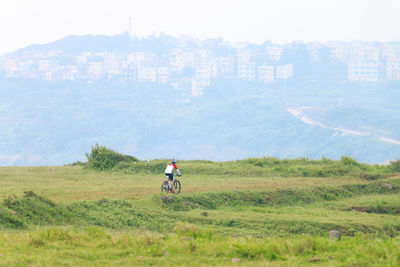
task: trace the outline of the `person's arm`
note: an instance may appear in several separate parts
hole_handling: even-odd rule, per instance
[[[181,174],[177,166],[175,164],[174,167],[176,170],[178,174],[178,176],[181,176]]]

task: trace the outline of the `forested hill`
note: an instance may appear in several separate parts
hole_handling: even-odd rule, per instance
[[[15,81],[0,85],[0,165],[48,165],[70,163],[78,159],[84,160],[84,155],[96,142],[126,154],[131,154],[141,159],[164,158],[226,160],[251,157],[270,156],[285,158],[305,157],[312,158],[326,157],[336,159],[343,155],[351,156],[359,161],[378,163],[400,158],[400,134],[400,111],[398,102],[400,91],[382,87],[355,87],[331,88],[293,87],[288,84],[288,89],[268,88],[258,83],[240,82],[236,80],[214,81],[201,97],[187,98],[184,93],[165,86],[146,84],[129,85],[109,82],[61,82],[55,83]]]

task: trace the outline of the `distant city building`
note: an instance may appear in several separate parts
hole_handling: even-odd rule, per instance
[[[90,62],[87,68],[87,72],[90,78],[90,79],[95,80],[100,79],[102,75],[103,77],[103,62],[99,61],[101,62]]]
[[[167,84],[170,80],[170,71],[168,66],[159,66],[157,70],[157,79],[158,83]]]
[[[348,80],[351,81],[367,81],[374,82],[378,81],[379,73],[379,66],[377,62],[375,61],[363,61],[353,60],[348,63]]]
[[[349,57],[351,48],[350,50],[349,45],[349,44],[344,42],[338,41],[331,41],[326,44],[330,49],[330,57],[333,58],[339,59],[341,61],[346,62]]]
[[[135,83],[137,80],[137,68],[135,63],[125,63],[122,65],[121,76],[121,81],[131,83]]]
[[[316,42],[308,44],[307,45],[307,49],[310,55],[311,62],[312,61],[319,61],[320,59],[320,50],[323,44]]]
[[[78,72],[77,68],[74,66],[66,66],[64,69],[63,73],[63,77],[61,77],[65,80],[75,80],[77,76]]]
[[[268,56],[269,59],[273,61],[279,61],[281,57],[282,51],[283,53],[283,48],[281,47],[274,46],[270,46],[266,48],[266,52]]]
[[[355,61],[379,61],[379,55],[380,49],[377,47],[371,47],[373,46],[365,47],[360,46],[362,47],[357,46],[352,48],[350,56],[350,60]]]
[[[192,52],[188,52],[181,50],[175,50],[170,54],[169,61],[170,66],[172,71],[176,72],[180,72],[183,68],[187,67],[194,68],[195,66],[195,54]]]
[[[12,72],[17,70],[17,60],[12,58],[8,58],[4,60],[4,69],[9,72]]]
[[[224,75],[225,74],[230,74],[234,73],[234,69],[235,65],[234,58],[233,56],[230,56],[226,57],[217,57],[212,60],[215,62],[217,69],[217,73],[220,74]]]
[[[274,66],[264,65],[258,67],[258,80],[266,83],[270,83],[274,82]]]
[[[124,82],[134,83],[139,82],[156,82],[162,84],[167,84],[187,95],[201,95],[205,87],[210,86],[213,78],[232,79],[236,78],[247,81],[257,80],[267,83],[280,82],[276,79],[287,79],[294,76],[293,67],[290,61],[285,65],[273,67],[281,60],[284,49],[302,43],[298,42],[282,45],[255,45],[247,42],[235,43],[224,42],[222,38],[199,40],[186,35],[175,39],[175,47],[169,47],[151,52],[147,46],[145,52],[142,45],[137,45],[138,49],[126,52],[122,50],[88,51],[75,53],[70,51],[27,48],[0,57],[0,77],[5,78],[41,79],[49,81],[70,80],[78,80],[119,79]],[[376,42],[354,41],[348,42],[336,41],[326,43],[316,42],[304,43],[310,56],[311,61],[317,62],[321,60],[322,52],[325,60],[327,51],[332,59],[337,59],[343,62],[325,61],[321,64],[333,64],[344,72],[347,64],[348,81],[357,81],[399,80],[398,58],[400,57],[400,42]],[[140,39],[129,39],[133,44]]]
[[[394,57],[392,58],[388,58],[387,60],[386,67],[387,79],[390,80],[400,80],[400,58],[396,58]]]
[[[249,63],[251,59],[251,54],[250,50],[244,49],[240,50],[238,50],[237,53],[237,62],[238,64],[245,63]]]
[[[192,81],[192,92],[191,90],[192,96],[198,96],[202,95],[202,93],[205,87],[209,86],[210,84],[209,80],[205,79],[197,78],[193,78]]]
[[[156,82],[157,80],[157,69],[155,66],[149,65],[139,65],[137,68],[137,79],[138,81],[147,82]]]
[[[127,62],[129,63],[133,63],[137,65],[138,65],[144,62],[145,60],[145,53],[143,52],[134,52],[127,55]]]
[[[393,58],[397,57],[397,51],[396,47],[389,45],[384,45],[382,49],[382,58],[386,59],[387,58]]]
[[[277,66],[276,69],[276,78],[281,79],[287,79],[293,76],[293,65],[291,64],[287,64],[282,66]]]
[[[256,80],[255,79],[256,68],[256,64],[253,62],[250,62],[246,63],[238,63],[238,78],[245,80],[252,81]]]

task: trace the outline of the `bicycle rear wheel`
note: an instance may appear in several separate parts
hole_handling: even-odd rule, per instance
[[[176,180],[173,182],[173,186],[174,188],[175,194],[179,194],[181,190],[181,185],[180,181]]]
[[[168,181],[164,181],[161,186],[161,192],[163,192],[168,193],[170,189],[169,190],[169,186]]]

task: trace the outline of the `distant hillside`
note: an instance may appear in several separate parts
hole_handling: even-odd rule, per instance
[[[177,39],[171,36],[166,35],[162,33],[157,36],[148,36],[140,39],[136,38],[132,38],[126,33],[112,36],[100,35],[83,35],[85,36],[70,35],[56,41],[44,44],[35,44],[18,50],[17,53],[32,50],[40,51],[61,50],[66,53],[78,53],[90,51],[95,52],[115,51],[122,52],[129,52],[134,50],[149,51],[156,53],[168,53],[170,49],[176,47],[177,43]]]
[[[381,136],[393,140],[399,140],[400,116],[397,101],[400,97],[400,91],[382,88],[372,89],[324,89],[294,88],[286,90],[264,87],[258,84],[241,83],[237,81],[219,83],[215,81],[202,97],[189,99],[180,92],[169,87],[141,84],[130,86],[114,83],[59,82],[55,84],[17,81],[0,85],[0,165],[58,165],[84,159],[84,155],[96,142],[126,154],[134,155],[141,159],[164,158],[226,160],[266,156],[285,158],[305,157],[313,159],[324,157],[338,159],[342,156],[351,156],[359,161],[377,163],[400,158],[400,145],[382,140]],[[326,125],[326,127],[306,123],[288,111],[288,106],[302,109],[305,115]],[[369,132],[369,135],[359,135],[341,131],[340,127],[359,132]]]

